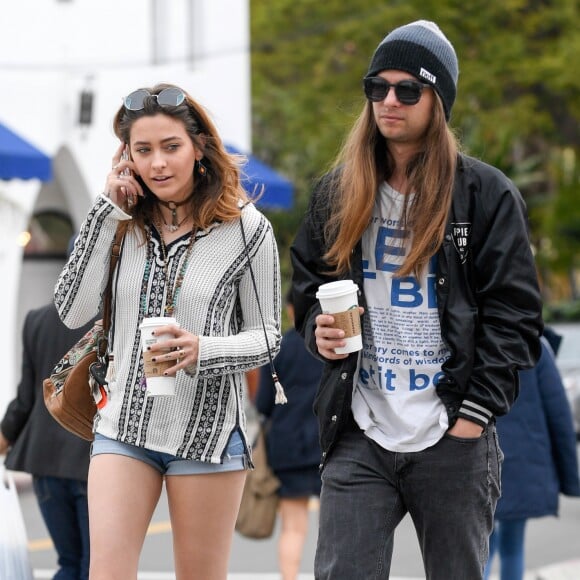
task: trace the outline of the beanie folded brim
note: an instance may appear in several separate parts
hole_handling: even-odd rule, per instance
[[[380,44],[373,57],[366,76],[375,76],[385,70],[401,70],[410,73],[419,80],[432,86],[439,95],[443,104],[446,119],[449,120],[451,109],[456,97],[456,86],[452,77],[431,51],[416,43],[404,40],[394,40]]]

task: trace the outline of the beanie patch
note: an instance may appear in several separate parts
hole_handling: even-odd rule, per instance
[[[429,83],[434,84],[436,83],[437,77],[433,74],[421,67],[418,76],[428,81]]]

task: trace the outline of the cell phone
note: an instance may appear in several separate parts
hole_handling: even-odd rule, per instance
[[[135,204],[136,200],[134,194],[127,194],[127,190],[124,186],[120,189],[122,190],[126,197],[127,208],[132,208]],[[124,146],[121,156],[121,160],[124,161],[129,160],[129,152],[128,145]],[[122,170],[121,174],[127,176],[131,176],[131,171],[128,167]]]
[[[128,145],[125,145],[122,152],[121,159],[122,161],[126,161],[130,159],[129,154]],[[122,172],[122,175],[126,175],[127,176],[131,175],[131,171],[129,168],[125,168]]]

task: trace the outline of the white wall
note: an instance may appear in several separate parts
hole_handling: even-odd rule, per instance
[[[251,145],[249,25],[249,0],[20,0],[3,4],[0,19],[0,121],[17,132],[52,157],[65,151],[70,155],[69,169],[78,168],[83,185],[79,191],[48,195],[58,184],[45,188],[46,198],[39,199],[41,184],[34,182],[0,182],[0,197],[19,200],[21,207],[16,216],[6,203],[0,205],[0,270],[7,275],[0,288],[0,301],[6,314],[2,319],[4,333],[0,333],[0,349],[6,360],[0,396],[0,418],[13,394],[19,377],[21,320],[28,308],[44,303],[46,290],[52,283],[53,270],[22,268],[18,237],[34,208],[65,203],[77,229],[94,196],[101,191],[117,145],[112,129],[112,119],[124,96],[135,89],[165,81],[180,85],[208,109],[224,140],[249,153]],[[81,91],[88,88],[95,94],[92,124],[83,130],[77,123]],[[66,169],[58,175],[67,175]]]

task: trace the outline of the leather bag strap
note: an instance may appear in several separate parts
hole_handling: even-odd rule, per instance
[[[112,288],[113,284],[113,275],[121,254],[123,240],[128,226],[127,221],[119,221],[111,249],[111,256],[107,284],[105,290],[103,308],[103,330],[102,337],[99,342],[98,353],[99,357],[105,357],[108,345],[108,336],[111,325]]]

